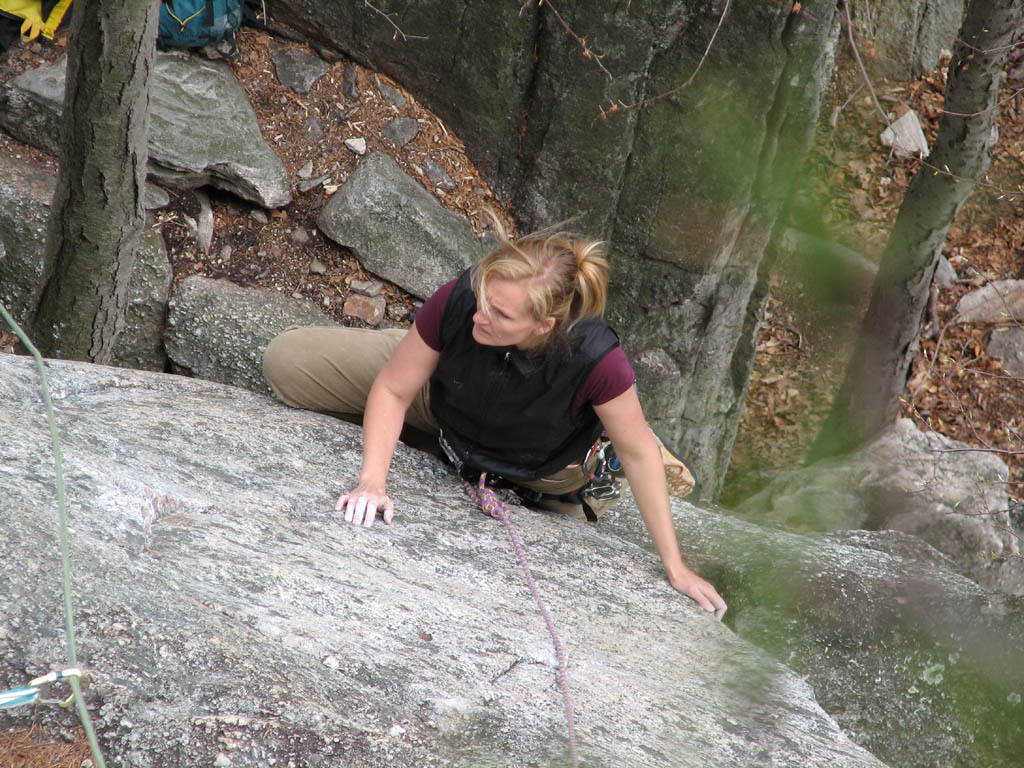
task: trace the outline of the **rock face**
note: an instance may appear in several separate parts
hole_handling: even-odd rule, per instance
[[[688,562],[714,582],[730,605],[726,618],[741,636],[770,651],[809,680],[821,704],[853,739],[895,768],[918,768],[994,766],[1014,768],[1024,752],[1024,670],[1018,662],[1024,652],[1024,601],[1020,597],[987,590],[950,570],[948,559],[915,537],[894,531],[848,533],[812,536],[754,525],[734,518],[720,517],[709,527],[708,512],[685,504],[674,504],[674,518],[680,541],[700,554],[687,553]],[[645,537],[640,521],[621,504],[600,524],[637,543]]]
[[[431,195],[405,173],[390,156],[374,152],[366,157],[347,181],[326,203],[318,219],[318,225],[325,234],[342,245],[353,249],[362,264],[375,274],[387,279],[424,300],[444,283],[456,277],[472,263],[485,254],[484,247],[465,219],[441,207]]]
[[[819,462],[803,469],[779,475],[766,487],[738,507],[738,513],[753,521],[783,523],[799,530],[890,529],[912,534],[927,542],[954,561],[961,572],[986,587],[1024,595],[1024,561],[1019,556],[1019,545],[1010,523],[1005,485],[1009,475],[1005,464],[994,454],[968,450],[969,446],[932,433],[921,432],[910,419],[902,419],[875,440],[851,455]]]
[[[442,766],[567,765],[567,740],[549,637],[524,584],[504,528],[476,511],[438,460],[400,446],[391,478],[401,514],[390,527],[354,528],[330,512],[336,494],[359,474],[359,429],[327,417],[291,410],[264,397],[209,382],[72,363],[47,363],[62,439],[70,509],[79,659],[95,676],[87,695],[107,759],[134,768],[171,765]],[[582,764],[589,766],[883,766],[843,736],[814,701],[805,682],[671,591],[650,548],[603,528],[516,508],[514,522],[568,650]],[[32,360],[0,354],[0,480],[5,551],[22,553],[0,563],[0,679],[16,684],[64,658],[55,500],[49,437]],[[14,710],[15,723],[28,722],[33,713]]]
[[[229,281],[193,276],[184,280],[169,304],[165,345],[168,356],[176,367],[208,380],[242,387],[260,393],[270,393],[262,369],[263,350],[274,337],[291,325],[335,325],[334,321],[311,305],[291,299],[271,290],[239,287]]]
[[[284,207],[291,199],[289,177],[282,161],[264,141],[246,94],[226,65],[180,54],[159,54],[157,58],[151,85],[150,170],[155,179],[164,185],[190,188],[211,184],[268,208]],[[0,87],[0,124],[16,138],[58,155],[66,60],[62,58],[50,66],[26,73]]]
[[[849,4],[855,25],[863,38],[872,42],[871,56],[866,59],[872,70],[883,76],[898,79],[912,79],[932,70],[938,65],[941,51],[952,48],[952,42],[959,30],[964,8],[964,0],[871,0],[862,4]]]

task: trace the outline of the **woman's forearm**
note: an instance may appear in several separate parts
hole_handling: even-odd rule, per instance
[[[674,583],[689,571],[682,559],[673,523],[660,452],[652,434],[649,441],[645,440],[640,449],[624,454],[616,452],[622,464],[638,507],[655,549],[670,581]]]
[[[363,423],[363,459],[359,482],[360,486],[384,493],[389,468],[402,428],[408,405],[379,379],[372,387],[368,397]]]

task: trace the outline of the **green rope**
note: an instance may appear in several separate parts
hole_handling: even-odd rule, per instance
[[[41,385],[55,457],[56,479],[60,521],[60,541],[64,591],[65,625],[69,661],[72,668],[77,666],[71,595],[71,577],[68,530],[67,509],[62,466],[63,462],[60,442],[44,364],[41,355],[0,302],[0,314],[32,355],[36,362],[41,381]],[[77,710],[88,740],[95,768],[105,768],[105,763],[98,744],[88,711],[81,693],[79,677],[69,677],[68,681],[73,693]]]

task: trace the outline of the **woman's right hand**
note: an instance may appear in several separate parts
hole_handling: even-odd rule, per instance
[[[336,512],[345,514],[345,521],[371,528],[379,510],[386,525],[390,523],[395,513],[393,504],[383,488],[373,488],[360,484],[356,488],[341,495],[336,504]]]

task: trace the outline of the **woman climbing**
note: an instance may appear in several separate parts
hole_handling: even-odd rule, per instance
[[[364,428],[363,462],[357,486],[339,496],[335,509],[349,522],[371,526],[379,513],[386,524],[394,518],[394,507],[385,486],[394,450],[404,428],[435,435],[463,477],[487,473],[487,481],[514,488],[527,502],[577,518],[595,520],[614,500],[617,490],[605,464],[612,449],[624,472],[671,585],[720,619],[727,607],[712,585],[683,564],[672,522],[666,474],[685,485],[691,479],[683,464],[668,453],[647,424],[634,387],[634,373],[614,333],[601,317],[605,306],[608,268],[598,243],[558,233],[511,240],[498,228],[500,247],[457,279],[441,287],[418,311],[412,329],[375,330],[331,327],[291,328],[272,340],[263,358],[265,375],[277,397],[288,405],[362,419]]]

